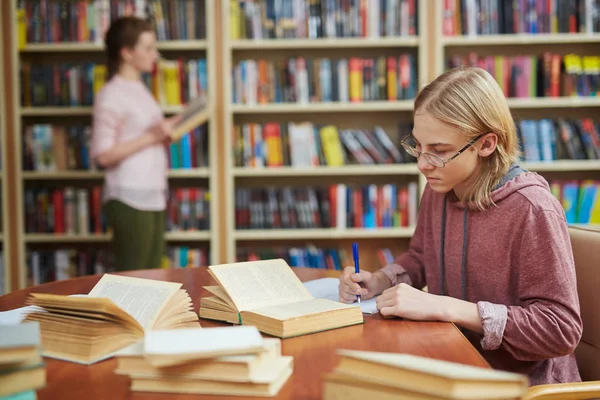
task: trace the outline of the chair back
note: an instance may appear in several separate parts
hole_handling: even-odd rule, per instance
[[[577,279],[577,285],[583,324],[583,333],[582,338],[575,352],[581,377],[585,381],[595,381],[600,380],[600,230],[569,227],[570,238],[574,256]]]

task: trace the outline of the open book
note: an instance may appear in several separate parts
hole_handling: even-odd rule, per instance
[[[209,272],[220,286],[208,286],[204,288],[213,295],[201,298],[199,315],[203,318],[225,321],[237,324],[256,326],[260,331],[273,336],[284,338],[296,336],[363,323],[363,314],[358,306],[344,304],[327,299],[315,299],[306,288],[283,259],[275,259],[208,266]]]
[[[146,330],[169,329],[200,326],[189,296],[180,283],[167,282],[116,275],[105,274],[90,292],[88,296],[78,297],[50,294],[32,293],[26,303],[39,307],[29,312],[25,321],[39,321],[42,334],[42,343],[44,356],[87,364],[94,363],[110,356],[116,351],[144,337]]]
[[[184,134],[208,121],[210,114],[210,112],[206,96],[201,95],[189,103],[181,114],[181,119],[175,126],[171,138],[174,142],[180,139]]]

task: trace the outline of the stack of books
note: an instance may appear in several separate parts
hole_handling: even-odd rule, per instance
[[[324,400],[342,398],[346,400],[359,399],[431,400],[444,399],[494,399],[498,400],[519,399],[527,392],[529,384],[528,378],[524,375],[470,366],[405,354],[343,350],[339,349],[340,360],[334,371],[324,376]]]
[[[36,399],[36,389],[45,386],[46,382],[45,365],[42,358],[40,348],[40,328],[38,323],[33,322],[14,325],[0,325],[0,399]]]
[[[115,373],[129,376],[131,380],[131,391],[148,392],[211,394],[234,396],[275,396],[291,375],[293,368],[293,357],[282,356],[280,340],[276,338],[262,338],[259,331],[253,326],[244,327],[194,328],[175,330],[149,332],[144,339],[120,351],[116,356],[118,363]]]

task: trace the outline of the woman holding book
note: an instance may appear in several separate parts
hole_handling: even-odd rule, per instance
[[[452,322],[462,327],[466,336],[494,368],[527,374],[532,385],[580,381],[574,351],[582,335],[582,331],[574,262],[565,215],[560,203],[550,192],[548,183],[539,175],[522,169],[516,163],[519,151],[515,125],[504,95],[492,76],[481,68],[460,68],[446,72],[422,90],[414,102],[414,130],[401,142],[408,152],[418,158],[418,168],[426,176],[428,183],[423,194],[416,229],[408,251],[396,258],[395,262],[374,273],[363,271],[355,275],[353,267],[347,267],[340,278],[340,300],[351,303],[359,293],[363,299],[377,296],[377,306],[382,315],[425,321],[435,320]]]
[[[108,81],[95,97],[93,112],[93,134],[91,146],[91,154],[96,163],[106,171],[103,199],[108,225],[112,228],[117,270],[160,268],[164,249],[165,212],[167,191],[167,171],[168,165],[166,147],[178,118],[164,119],[161,109],[141,78],[142,72],[151,72],[158,57],[155,35],[149,22],[135,17],[123,17],[114,21],[109,28],[105,37],[107,59]]]

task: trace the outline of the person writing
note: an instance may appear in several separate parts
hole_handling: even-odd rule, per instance
[[[394,263],[373,273],[363,270],[356,275],[353,267],[346,267],[340,277],[339,300],[351,304],[359,293],[363,300],[377,296],[377,309],[386,317],[392,316],[421,321],[448,321],[458,325],[493,368],[527,374],[532,385],[581,381],[573,351],[583,335],[573,255],[565,215],[560,203],[551,193],[547,182],[537,174],[518,167],[518,142],[514,122],[504,95],[492,76],[483,69],[469,67],[449,70],[421,90],[414,103],[414,126],[412,134],[402,140],[402,144],[408,153],[417,157],[418,167],[428,180],[421,201],[416,229],[408,251],[396,258]]]
[[[91,154],[97,165],[106,170],[103,198],[107,224],[113,229],[113,246],[115,254],[116,268],[120,270],[143,269],[160,267],[165,247],[164,240],[168,161],[166,147],[178,117],[165,119],[159,106],[151,93],[141,79],[142,72],[151,72],[158,57],[155,35],[149,22],[135,17],[121,17],[111,24],[105,36],[108,77],[107,82],[95,97],[93,109],[93,131],[91,145]]]

